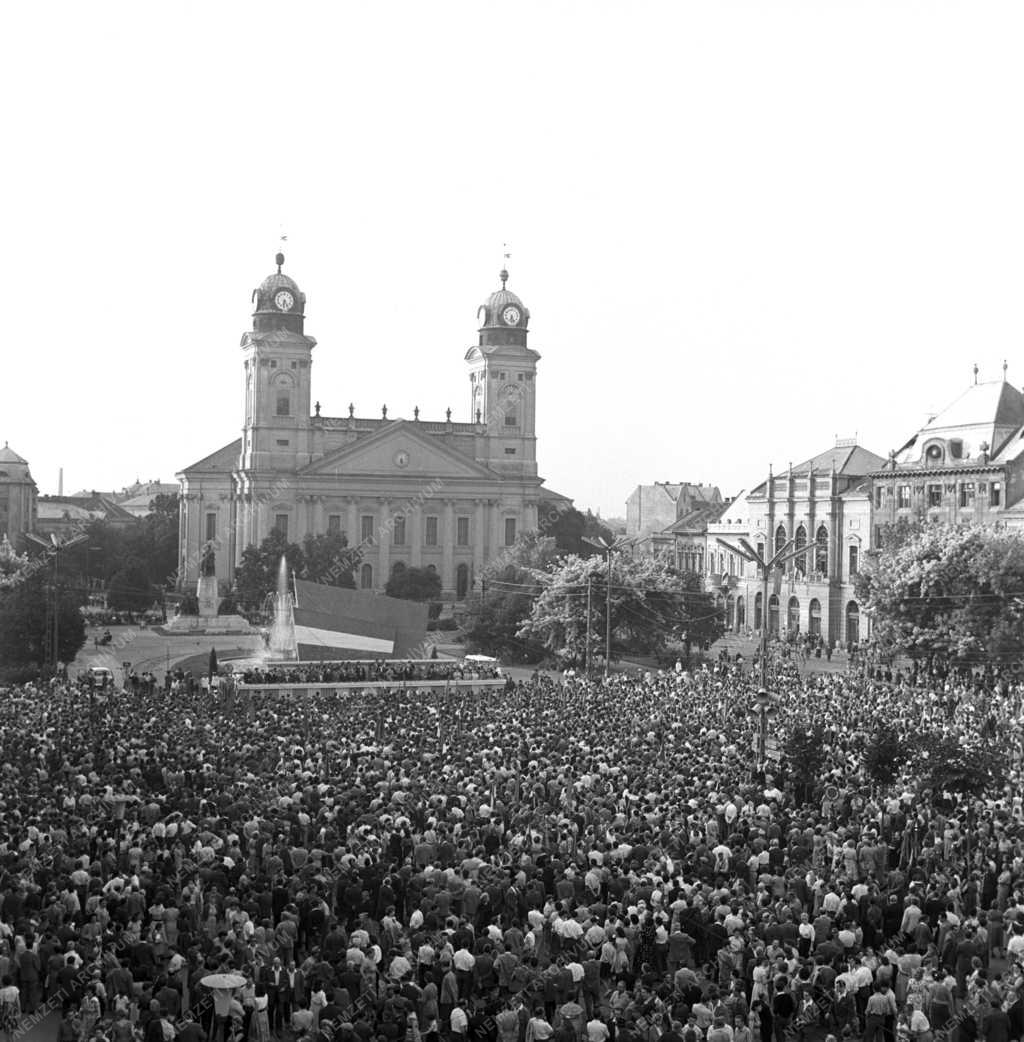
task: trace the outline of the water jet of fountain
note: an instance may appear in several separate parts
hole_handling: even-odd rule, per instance
[[[275,659],[293,659],[297,658],[294,628],[294,607],[293,600],[288,588],[288,567],[286,558],[282,554],[279,566],[276,591],[273,597],[273,619],[270,632],[269,647],[271,657]]]

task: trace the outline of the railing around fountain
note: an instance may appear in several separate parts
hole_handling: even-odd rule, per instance
[[[415,679],[405,680],[324,681],[314,682],[292,682],[284,680],[267,683],[251,683],[241,682],[236,686],[239,692],[261,691],[280,692],[333,692],[393,689],[413,691],[427,689],[475,689],[505,687],[507,683],[506,678],[461,678],[453,679],[419,680]]]

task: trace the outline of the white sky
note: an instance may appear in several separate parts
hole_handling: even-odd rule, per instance
[[[312,387],[326,415],[377,415],[386,401],[391,416],[470,417],[464,350],[476,340],[476,308],[497,285],[503,242],[511,243],[510,284],[531,310],[531,345],[543,354],[538,377],[538,459],[549,485],[587,507],[619,515],[633,486],[659,479],[715,482],[730,494],[849,435],[883,455],[971,382],[971,366],[1024,385],[1021,292],[1024,276],[1023,4],[970,2],[629,2],[94,3],[8,5],[0,58],[4,108],[0,273],[4,294],[2,439],[28,459],[41,492],[54,492],[62,464],[66,492],[164,478],[236,437],[241,420],[239,337],[250,325],[250,292],[270,270],[283,226],[287,270],[307,293],[307,331],[317,338]]]

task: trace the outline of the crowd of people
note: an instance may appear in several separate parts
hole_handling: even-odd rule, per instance
[[[495,661],[440,659],[412,660],[391,660],[377,659],[253,667],[243,671],[242,680],[248,684],[285,684],[383,682],[407,683],[419,680],[495,679],[501,676],[501,668]]]
[[[770,684],[779,757],[762,772],[756,759],[755,680],[740,664],[724,662],[692,674],[675,671],[597,680],[542,676],[468,694],[409,686],[290,699],[281,693],[155,684],[98,692],[73,682],[0,691],[0,1032],[10,1040],[58,1010],[61,1042],[199,1042],[228,1039],[370,1042],[779,1042],[835,1038],[1009,1042],[1023,1037],[1024,855],[1017,734],[1024,688],[999,682],[951,682],[940,688],[779,667]],[[869,770],[869,751],[881,728],[911,744],[933,731],[968,744],[1005,742],[1006,770],[983,792],[925,791],[908,767],[880,785]],[[822,737],[825,766],[809,784],[790,754],[809,731]]]

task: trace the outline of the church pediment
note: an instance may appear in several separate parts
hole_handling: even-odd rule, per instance
[[[418,431],[413,423],[399,420],[363,438],[314,461],[300,471],[302,475],[373,475],[483,479],[497,479],[493,472],[443,445],[440,441]]]

